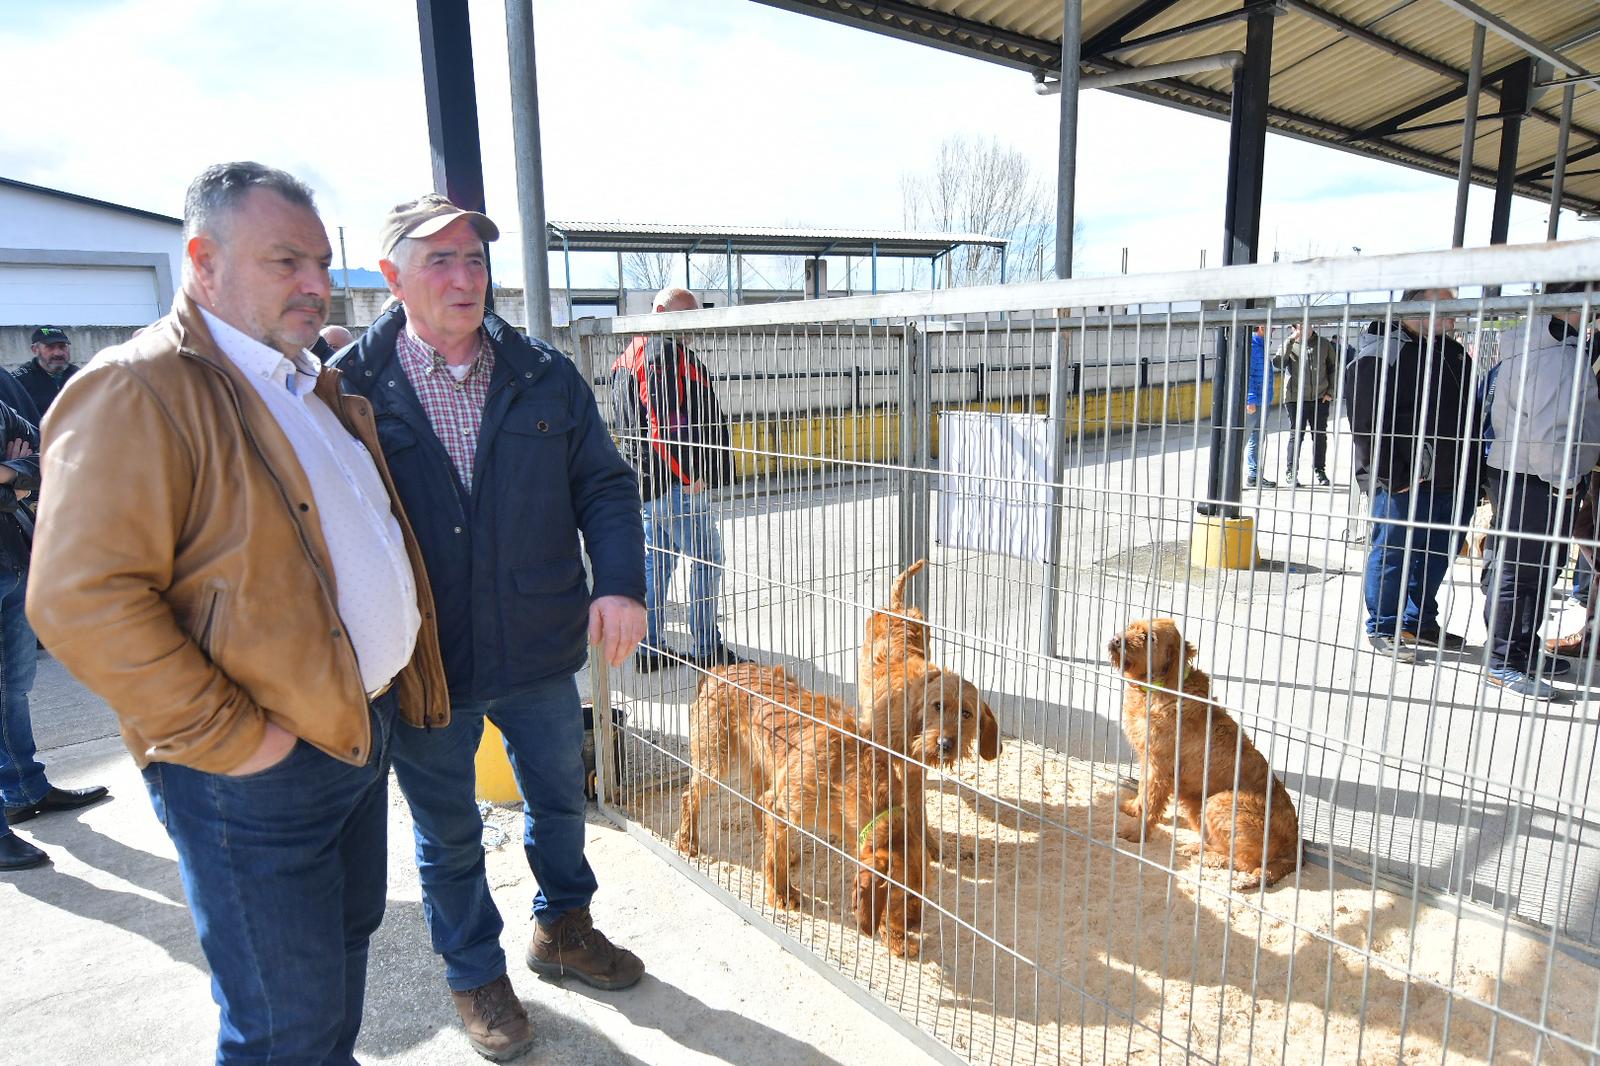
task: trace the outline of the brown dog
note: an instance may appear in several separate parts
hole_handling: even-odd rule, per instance
[[[1126,839],[1138,840],[1162,819],[1173,791],[1185,823],[1200,834],[1198,851],[1204,865],[1235,869],[1254,878],[1235,887],[1241,892],[1272,884],[1297,867],[1301,853],[1296,811],[1288,792],[1250,740],[1223,708],[1210,701],[1210,677],[1193,666],[1197,649],[1182,638],[1172,618],[1133,622],[1107,645],[1110,661],[1125,675],[1124,730],[1141,763],[1139,796],[1123,801],[1122,812],[1134,820],[1117,830]],[[1268,787],[1272,790],[1268,825]]]
[[[893,955],[915,958],[919,944],[908,936],[920,931],[922,896],[927,867],[920,791],[909,791],[893,756],[863,739],[855,720],[841,701],[805,690],[779,667],[748,663],[714,669],[702,681],[691,710],[690,742],[694,776],[683,794],[676,846],[690,856],[698,853],[699,806],[717,782],[748,785],[765,813],[763,864],[768,904],[789,910],[801,904],[791,881],[791,828],[841,841],[861,865],[853,886],[852,905],[860,930],[869,937],[880,932]]]
[[[868,618],[858,666],[858,700],[862,726],[873,739],[921,764],[947,766],[973,754],[974,747],[983,760],[995,760],[1001,752],[997,719],[975,685],[928,662],[928,627],[922,611],[905,603],[905,587],[909,579],[924,568],[927,560],[917,560],[893,581],[888,607],[874,611]],[[911,785],[921,791],[923,774],[913,765],[906,767]]]

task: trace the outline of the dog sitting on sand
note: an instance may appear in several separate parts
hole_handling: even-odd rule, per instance
[[[1197,652],[1169,617],[1134,622],[1108,643],[1109,660],[1125,677],[1123,729],[1140,762],[1139,792],[1120,806],[1129,819],[1117,831],[1125,839],[1140,840],[1161,820],[1173,795],[1185,823],[1200,834],[1200,844],[1182,849],[1187,854],[1198,853],[1204,866],[1231,868],[1250,878],[1235,889],[1247,892],[1275,882],[1299,866],[1301,847],[1296,811],[1289,794],[1255,746],[1223,708],[1211,701],[1210,677],[1194,666]]]

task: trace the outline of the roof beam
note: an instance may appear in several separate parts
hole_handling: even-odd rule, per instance
[[[1531,56],[1546,61],[1570,74],[1581,75],[1589,72],[1564,56],[1558,49],[1544,44],[1483,7],[1474,0],[1439,0],[1439,1],[1515,44]]]
[[[1145,0],[1083,43],[1082,55],[1088,57],[1106,54],[1122,43],[1126,35],[1138,29],[1176,5],[1180,0]]]
[[[1111,55],[1159,43],[1246,19],[1261,9],[1282,10],[1276,0],[1251,0],[1236,10],[1223,12],[1219,14],[1139,37],[1121,41],[1097,53],[1084,52],[1085,58]]]
[[[817,17],[854,28],[865,29],[902,40],[992,61],[1024,70],[1057,69],[1060,61],[1060,42],[1018,34],[979,22],[941,13],[901,0],[754,0],[771,7]]]

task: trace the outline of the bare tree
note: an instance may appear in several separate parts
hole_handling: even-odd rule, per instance
[[[672,282],[676,256],[669,252],[630,252],[624,258],[624,270],[629,288],[657,291]]]
[[[956,135],[942,141],[930,172],[902,174],[903,212],[907,227],[983,234],[1006,239],[1006,281],[1038,280],[1053,271],[1054,196],[1023,153],[992,138],[987,142]],[[945,268],[944,283],[958,285],[996,284],[1001,278],[1001,249],[981,246],[966,246],[954,249]]]

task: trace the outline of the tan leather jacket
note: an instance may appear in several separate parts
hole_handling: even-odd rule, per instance
[[[255,752],[268,719],[337,759],[358,765],[369,758],[372,741],[367,704],[353,647],[338,616],[331,566],[311,490],[290,443],[243,373],[218,349],[192,300],[180,293],[171,314],[130,342],[105,350],[75,376],[51,407],[43,435],[44,493],[35,536],[26,610],[50,653],[116,710],[127,746],[139,764],[163,760],[210,772],[227,772]],[[422,623],[412,661],[395,680],[402,717],[413,726],[442,726],[449,722],[449,704],[426,571],[408,519],[394,502],[416,581]],[[337,370],[324,370],[315,391],[364,444],[396,502],[368,400],[340,394]]]

